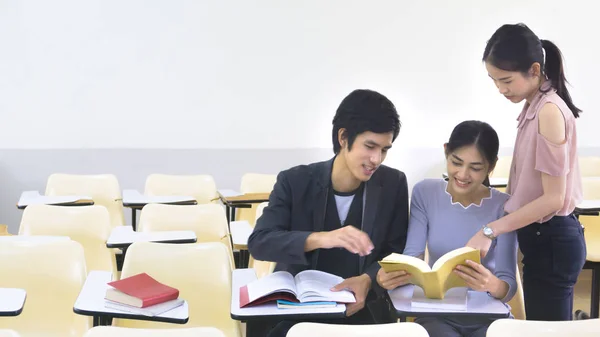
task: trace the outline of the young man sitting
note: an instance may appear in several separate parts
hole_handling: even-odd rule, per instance
[[[276,262],[276,270],[284,270],[294,274],[307,269],[315,269],[334,274],[345,279],[334,290],[348,289],[355,294],[356,302],[347,306],[346,318],[326,322],[344,324],[367,324],[376,322],[375,310],[370,310],[364,304],[377,298],[376,293],[383,291],[376,282],[376,276],[380,267],[377,262],[392,252],[401,253],[405,247],[408,222],[408,192],[406,176],[401,171],[382,165],[388,151],[399,134],[400,124],[397,112],[392,102],[379,93],[368,90],[355,90],[342,101],[333,120],[332,140],[335,157],[327,161],[293,167],[280,173],[263,214],[257,221],[255,228],[248,241],[249,251],[255,259]],[[270,332],[268,336],[284,336],[295,322],[282,321]]]

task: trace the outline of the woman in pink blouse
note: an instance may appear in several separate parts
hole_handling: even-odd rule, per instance
[[[505,206],[506,216],[485,225],[466,245],[482,250],[485,256],[494,237],[516,230],[520,249],[523,254],[523,287],[527,320],[571,320],[573,308],[573,289],[585,261],[586,250],[582,227],[573,213],[575,206],[583,199],[577,152],[576,119],[581,111],[573,103],[567,89],[560,50],[551,41],[539,39],[525,24],[503,25],[492,36],[486,46],[483,57],[488,73],[502,94],[513,103],[526,102],[517,120],[518,132],[515,144],[507,191],[511,196]]]

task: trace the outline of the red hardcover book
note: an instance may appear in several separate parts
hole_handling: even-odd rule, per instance
[[[179,290],[161,283],[157,281],[144,272],[124,279],[107,283],[115,289],[108,288],[106,294],[105,299],[116,302],[140,308],[143,308],[172,300],[177,299],[179,295]]]

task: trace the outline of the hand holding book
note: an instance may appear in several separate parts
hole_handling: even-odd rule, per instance
[[[344,290],[348,290],[352,292],[355,296],[356,302],[347,305],[346,316],[350,316],[354,314],[364,308],[365,303],[371,284],[371,279],[367,274],[363,274],[358,276],[345,279],[344,281],[338,284],[330,290],[335,292]]]
[[[466,265],[457,265],[454,271],[466,284],[468,288],[478,291],[489,292],[494,298],[504,298],[509,290],[508,284],[497,277],[488,269],[481,264],[467,259]]]
[[[470,260],[480,264],[480,251],[468,247],[465,247],[456,249],[445,254],[436,261],[431,268],[425,261],[418,258],[402,254],[392,253],[379,262],[382,268],[388,273],[396,271],[404,271],[411,275],[409,282],[422,288],[427,298],[443,299],[445,294],[449,289],[459,287],[467,287],[467,282],[458,275],[454,270],[458,265],[468,266],[466,261]]]
[[[411,275],[404,270],[400,270],[396,271],[387,272],[382,267],[378,272],[377,277],[377,281],[379,285],[383,288],[387,290],[391,290],[404,285],[410,283]]]

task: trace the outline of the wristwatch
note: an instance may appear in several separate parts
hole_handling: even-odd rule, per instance
[[[486,225],[484,225],[482,229],[482,231],[484,235],[485,236],[491,240],[494,240],[496,237],[493,230],[489,227]]]

